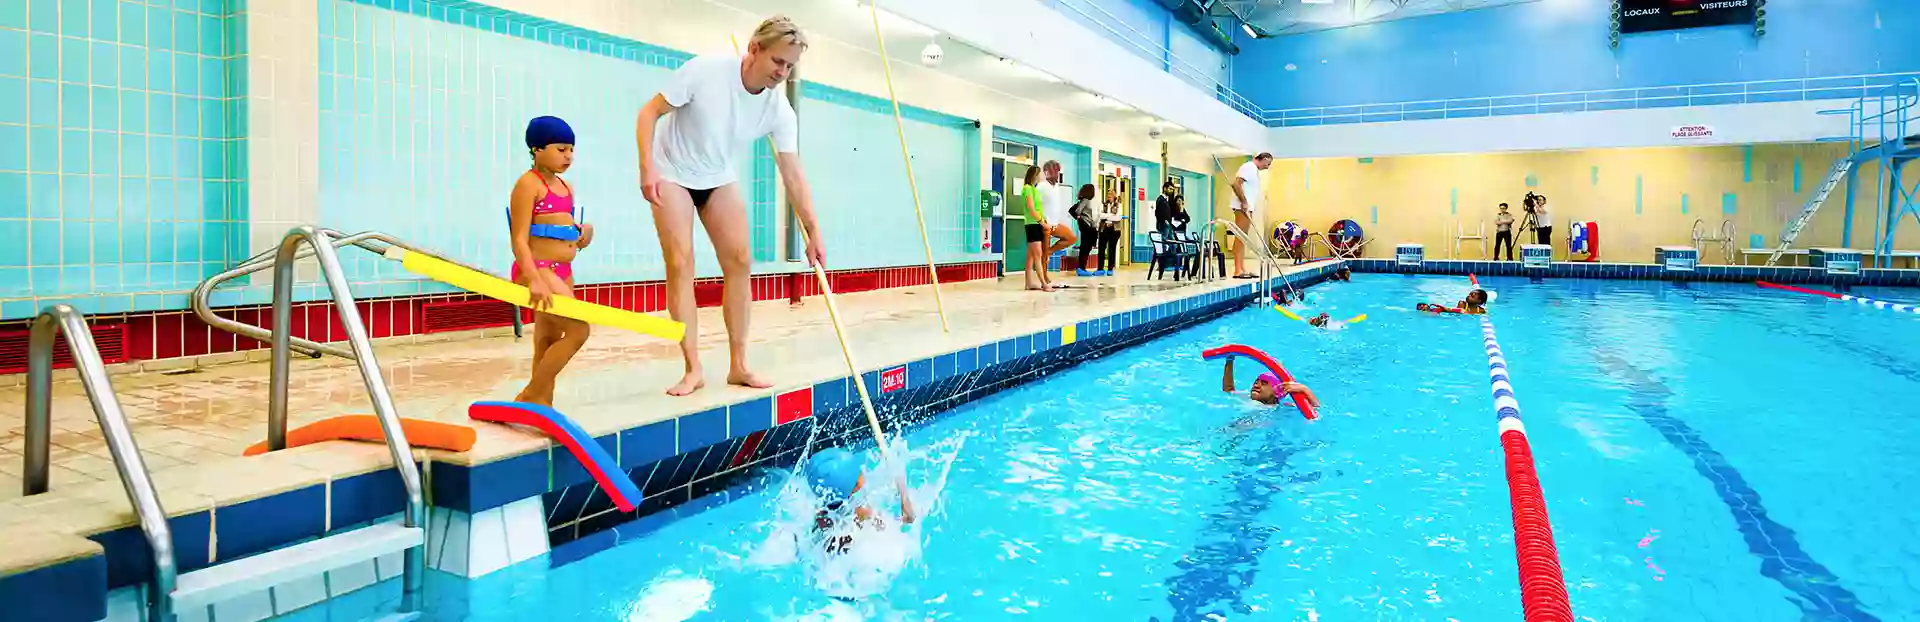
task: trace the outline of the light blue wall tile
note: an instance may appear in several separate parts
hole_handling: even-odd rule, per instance
[[[109,131],[96,131],[91,134],[91,154],[92,164],[90,172],[98,174],[114,175],[118,173],[120,160],[119,147],[119,134]]]
[[[91,37],[97,41],[117,41],[119,37],[118,3],[113,0],[92,0],[90,10]]]
[[[69,174],[83,174],[87,172],[90,163],[88,151],[90,146],[89,133],[84,130],[70,130],[61,131],[60,148],[61,172]]]
[[[28,156],[26,149],[28,132],[26,127],[18,125],[0,125],[0,145],[4,146],[0,151],[0,171],[18,171],[23,172],[28,170]],[[25,196],[23,191],[19,197],[24,201]]]
[[[148,239],[150,223],[140,222],[133,223],[123,222],[119,225],[123,261],[131,263],[150,261]],[[133,273],[129,270],[127,277],[129,283],[136,282],[131,279]],[[144,271],[138,282],[145,283]]]
[[[97,86],[90,89],[89,97],[91,106],[92,127],[97,130],[119,130],[119,94],[118,89]]]
[[[0,124],[16,124],[23,125],[28,122],[28,105],[29,101],[26,79],[17,77],[0,77]],[[22,134],[7,145],[24,145],[26,137]],[[16,147],[8,150],[23,152],[23,149]],[[24,162],[24,152],[21,159]],[[24,163],[20,170],[24,170]]]
[[[84,38],[89,36],[88,29],[89,22],[87,18],[89,10],[89,4],[87,0],[59,0],[59,34],[64,36]]]
[[[12,297],[29,295],[31,291],[30,271],[25,268],[8,268],[0,267],[0,297]],[[4,314],[4,319],[14,319],[20,316],[12,315],[10,309],[14,302],[0,303],[0,314]]]
[[[146,26],[147,7],[140,4],[124,3],[119,6],[119,40],[124,43],[137,46],[146,44],[145,30]]]
[[[60,127],[70,129],[87,129],[90,125],[90,100],[86,84],[62,83],[59,88],[59,103]]]
[[[60,221],[37,219],[29,221],[29,261],[32,266],[58,266],[61,260],[60,249]]]
[[[148,46],[155,50],[168,50],[172,49],[174,23],[172,12],[162,3],[147,7],[146,18],[148,26]]]
[[[89,204],[91,191],[91,186],[87,177],[82,175],[61,175],[60,182],[61,217],[68,220],[83,220],[91,217],[91,208]]]
[[[123,260],[120,245],[118,224],[113,222],[105,222],[97,221],[90,224],[93,249],[93,259],[96,269],[101,269],[109,265],[116,265]],[[114,283],[118,284],[117,267],[114,273],[116,277]]]
[[[173,241],[176,224],[172,222],[162,221],[149,222],[146,251],[148,259],[155,262],[171,262],[176,260],[175,247]]]
[[[170,93],[173,86],[173,62],[171,53],[153,48],[149,48],[147,55],[147,88],[154,91],[156,95]]]
[[[51,174],[31,174],[29,178],[29,215],[34,218],[58,218],[61,214],[61,192],[59,175]]]
[[[119,174],[126,176],[144,176],[147,172],[147,164],[149,160],[147,150],[147,139],[144,135],[136,133],[121,134],[119,149]],[[131,101],[145,101],[137,98]],[[126,112],[123,108],[123,117]]]
[[[116,178],[109,175],[95,175],[90,177],[91,195],[90,199],[91,211],[91,218],[98,220],[112,220],[119,216],[117,197],[118,186],[116,182]]]
[[[99,304],[99,313],[107,314],[131,312],[132,308],[132,297],[125,295],[104,295],[96,297]],[[112,287],[100,282],[97,271],[96,276],[96,283],[103,287]],[[111,268],[117,271],[112,274],[117,277],[118,266]],[[117,280],[114,286],[118,286]]]
[[[28,176],[23,173],[0,172],[0,219],[9,218],[25,218],[28,214],[29,187]],[[20,237],[0,238],[0,240],[20,241],[25,239],[24,235]],[[0,136],[6,134],[0,131]]]
[[[60,52],[58,36],[36,32],[30,34],[29,47],[29,76],[33,78],[51,80],[60,77],[59,56]]]
[[[28,35],[25,31],[0,29],[0,75],[24,77],[28,71]],[[0,8],[0,14],[9,11],[10,7]],[[1,4],[12,5],[17,3],[11,1]]]
[[[66,266],[80,266],[85,267],[91,263],[91,224],[84,221],[68,221],[61,224],[61,265]]]
[[[92,83],[98,85],[113,86],[118,84],[119,69],[118,62],[118,54],[115,46],[109,43],[96,42],[91,44],[91,73]],[[64,58],[62,62],[71,62]]]
[[[119,50],[119,64],[120,86],[129,89],[146,89],[149,77],[149,69],[147,65],[147,55],[143,48],[132,46],[121,46]]]
[[[22,219],[0,219],[0,240],[10,241],[5,244],[0,244],[0,267],[15,268],[24,268],[29,266],[28,244],[20,243],[29,239],[28,222]]]
[[[172,78],[172,92],[183,95],[198,95],[199,73],[198,57],[190,53],[175,53],[171,58],[173,67]]]
[[[58,83],[50,80],[29,80],[28,85],[28,123],[34,126],[49,127],[58,125],[60,109],[60,93]]]
[[[25,30],[28,26],[27,8],[29,3],[24,0],[15,0],[10,2],[0,3],[0,28],[7,28]]]
[[[173,39],[167,47],[173,51],[189,54],[197,54],[198,38],[198,20],[194,14],[186,11],[175,10],[168,14],[173,23]]]
[[[88,42],[84,39],[63,37],[59,41],[59,64],[60,78],[63,82],[83,84],[88,82],[90,64],[88,60],[90,52]],[[62,20],[64,25],[69,20]]]
[[[171,135],[174,131],[174,112],[176,97],[170,94],[154,93],[149,97],[148,120],[148,130],[150,134]],[[156,164],[160,158],[155,158]]]

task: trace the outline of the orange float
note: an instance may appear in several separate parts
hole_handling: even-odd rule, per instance
[[[343,415],[322,420],[290,430],[287,434],[287,447],[297,447],[332,440],[354,440],[376,442],[385,442],[379,420],[374,415]],[[475,444],[476,432],[469,426],[414,419],[401,418],[400,422],[405,436],[412,446],[440,449],[457,452],[467,452]],[[263,441],[247,448],[243,455],[252,456],[267,453],[267,443]]]

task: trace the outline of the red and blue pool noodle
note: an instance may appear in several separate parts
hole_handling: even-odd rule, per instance
[[[1294,377],[1289,373],[1276,361],[1258,349],[1239,344],[1230,344],[1202,351],[1202,355],[1205,360],[1213,360],[1238,356],[1244,356],[1259,362],[1284,382],[1294,382]],[[1292,400],[1303,416],[1309,420],[1317,419],[1317,412],[1313,406],[1296,397]]]
[[[537,428],[568,450],[585,468],[621,512],[633,512],[643,495],[602,446],[564,415],[549,407],[529,403],[491,401],[473,403],[467,412],[472,420],[521,425]]]

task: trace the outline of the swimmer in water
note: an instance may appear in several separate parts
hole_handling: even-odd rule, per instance
[[[1318,407],[1319,402],[1309,388],[1303,384],[1295,382],[1283,382],[1273,373],[1268,372],[1260,374],[1249,393],[1250,400],[1271,406],[1279,404],[1283,396],[1291,396],[1297,400],[1305,399],[1310,406]],[[1228,358],[1225,364],[1223,374],[1223,391],[1230,393],[1237,392],[1233,378],[1234,358]]]
[[[808,460],[806,470],[809,484],[824,504],[816,513],[813,533],[823,536],[841,522],[850,518],[860,528],[877,530],[886,528],[886,523],[868,506],[851,506],[850,502],[854,493],[863,488],[865,472],[862,459],[853,453],[841,448],[830,448],[817,453]],[[903,476],[897,486],[900,492],[901,508],[899,519],[904,526],[916,523],[917,515],[908,493],[907,484]],[[829,535],[823,544],[827,553],[844,554],[854,539],[851,533],[834,537]]]
[[[1487,313],[1485,306],[1490,298],[1485,290],[1476,288],[1472,290],[1460,304],[1463,313],[1475,315],[1483,315]]]
[[[1313,326],[1319,328],[1327,328],[1332,322],[1330,315],[1326,313],[1323,313],[1310,319],[1308,323]]]

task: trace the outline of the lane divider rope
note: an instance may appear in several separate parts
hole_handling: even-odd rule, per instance
[[[1489,318],[1481,316],[1481,324],[1488,360],[1492,395],[1504,457],[1509,490],[1524,617],[1527,622],[1572,622],[1573,617],[1543,494],[1521,416],[1521,409],[1513,390],[1505,357],[1497,342],[1494,326]]]

